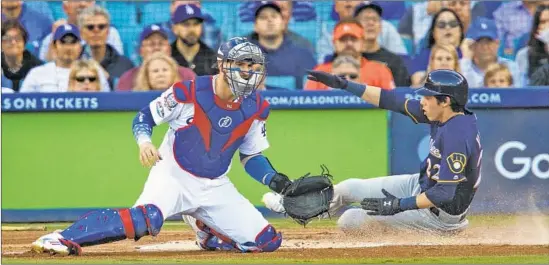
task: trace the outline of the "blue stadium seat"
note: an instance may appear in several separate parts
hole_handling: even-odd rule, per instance
[[[62,5],[64,3],[61,1],[50,1],[46,3],[49,5],[49,6],[53,16],[54,20],[57,20],[62,18],[66,18],[66,14],[64,13]]]
[[[403,41],[405,45],[407,52],[408,55],[415,55],[415,52],[414,43],[412,39],[407,37],[402,37],[401,35],[401,38]]]
[[[265,83],[267,87],[271,86],[276,87],[283,88],[291,90],[295,90],[296,88],[296,80],[294,76],[267,76]]]
[[[318,17],[320,17],[321,21],[325,21],[332,20],[331,15],[333,5],[333,1],[313,1],[313,3],[317,12]]]
[[[141,25],[149,25],[155,23],[159,23],[171,20],[170,19],[170,1],[149,1],[151,2],[143,3],[140,7],[140,11],[142,15],[141,18]]]
[[[111,24],[118,28],[119,27],[136,26],[138,25],[137,20],[137,7],[135,2],[127,2],[109,1],[105,3],[105,7],[108,11],[111,17]]]
[[[125,54],[135,65],[139,64],[140,60],[139,50],[137,48],[139,44],[139,35],[141,31],[141,27],[130,26],[128,27],[119,27],[117,28],[123,41]]]
[[[319,22],[315,21],[308,21],[304,22],[291,22],[289,25],[289,29],[295,32],[304,37],[311,42],[314,46],[317,41],[319,37],[321,28],[319,26]]]
[[[240,20],[236,19],[234,20],[236,23],[234,34],[234,36],[247,36],[253,32],[254,28],[254,22],[240,22]]]

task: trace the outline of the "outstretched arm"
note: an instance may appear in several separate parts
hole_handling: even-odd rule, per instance
[[[342,89],[347,91],[361,98],[365,101],[380,108],[398,112],[410,117],[415,123],[428,123],[429,121],[423,113],[420,103],[416,100],[406,99],[403,93],[399,93],[395,90],[387,90],[374,86],[352,82],[331,74],[320,71],[309,71],[308,79],[322,83],[330,87]]]

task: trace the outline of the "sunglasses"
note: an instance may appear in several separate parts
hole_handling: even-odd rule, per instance
[[[84,26],[87,30],[92,31],[96,28],[101,31],[105,29],[106,27],[107,29],[108,24],[89,24]]]
[[[442,29],[443,29],[449,26],[451,28],[455,28],[459,26],[459,22],[457,20],[454,20],[450,21],[440,21],[436,23],[436,27]]]
[[[354,79],[358,78],[358,74],[352,73],[342,73],[344,74],[339,74],[338,77],[345,79]]]
[[[60,43],[65,44],[75,44],[79,42],[79,40],[78,39],[71,36],[69,36],[67,37],[62,38],[58,41],[60,41]]]
[[[86,81],[87,80],[91,83],[95,82],[97,79],[97,77],[93,76],[79,76],[75,77],[75,80],[80,83],[82,83]]]

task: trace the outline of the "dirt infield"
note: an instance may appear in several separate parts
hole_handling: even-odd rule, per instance
[[[281,249],[274,253],[264,253],[272,257],[295,260],[315,260],[339,258],[351,259],[370,258],[382,258],[449,257],[488,256],[547,255],[549,260],[549,223],[547,217],[518,217],[512,220],[499,223],[498,219],[487,222],[472,222],[469,229],[457,235],[451,236],[438,236],[422,233],[395,231],[379,226],[364,228],[365,233],[349,235],[335,228],[322,228],[312,227],[304,228],[294,227],[281,229],[284,239]],[[76,259],[106,260],[119,259],[129,260],[170,259],[188,258],[203,260],[235,257],[242,254],[199,251],[194,244],[194,234],[187,228],[163,231],[157,238],[146,237],[136,242],[126,240],[108,244],[84,248],[84,254],[79,257],[70,257],[69,260]],[[44,231],[2,231],[2,258],[42,260],[56,258],[45,254],[37,254],[29,252],[29,243],[45,233]]]

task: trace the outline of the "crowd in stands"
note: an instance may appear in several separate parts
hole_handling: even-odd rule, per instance
[[[401,87],[421,87],[429,70],[452,69],[463,74],[471,87],[515,88],[549,85],[549,1],[259,1],[44,1],[10,1],[1,2],[2,17],[1,40],[2,92],[140,91],[165,90],[175,82],[216,73],[217,48],[223,41],[236,36],[244,36],[264,50],[266,58],[267,77],[264,90],[326,90],[331,88],[304,78],[308,69],[322,70],[355,81],[390,89]]]

